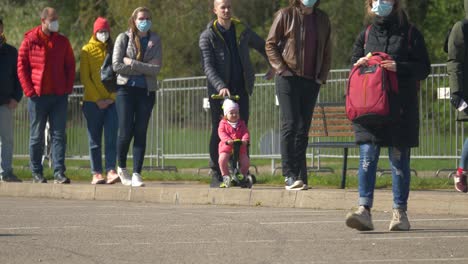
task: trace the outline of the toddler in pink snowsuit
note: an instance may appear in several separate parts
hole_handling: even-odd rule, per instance
[[[220,138],[220,142],[218,147],[219,157],[219,166],[224,179],[229,178],[229,170],[228,165],[233,149],[234,140],[239,139],[242,141],[239,153],[240,172],[245,176],[247,175],[250,164],[249,158],[247,154],[247,146],[250,139],[247,127],[244,121],[240,120],[239,111],[239,105],[230,99],[226,99],[223,103],[224,118],[220,121],[218,129],[218,134]]]

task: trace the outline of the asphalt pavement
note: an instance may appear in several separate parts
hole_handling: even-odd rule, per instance
[[[409,213],[412,228],[410,232],[387,232],[391,214],[387,211],[373,212],[375,232],[360,232],[347,228],[343,222],[347,210],[330,210],[303,208],[287,208],[251,206],[187,205],[164,204],[144,202],[81,200],[8,197],[0,197],[0,263],[8,264],[47,263],[109,263],[113,264],[128,263],[343,263],[468,263],[468,252],[466,248],[468,237],[467,217],[462,216],[418,213]]]

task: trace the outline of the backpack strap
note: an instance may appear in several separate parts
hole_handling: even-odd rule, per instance
[[[408,50],[412,48],[412,41],[411,43],[412,38],[413,26],[412,24],[409,24],[408,35]]]
[[[368,25],[368,26],[365,32],[364,46],[364,50],[365,50],[369,35],[370,30],[372,26],[372,24]]]

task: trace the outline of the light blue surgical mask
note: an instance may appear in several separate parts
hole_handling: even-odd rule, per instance
[[[383,0],[378,0],[377,2],[373,2],[371,11],[377,15],[378,16],[385,17],[389,15],[392,12],[393,8],[393,4]]]
[[[137,24],[136,26],[139,31],[142,32],[146,32],[151,28],[152,24],[151,20],[145,19],[147,20],[140,20]]]
[[[316,0],[301,0],[304,6],[309,7],[307,8],[312,8],[315,4],[318,1]]]

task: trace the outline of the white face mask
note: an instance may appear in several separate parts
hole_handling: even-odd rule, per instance
[[[51,32],[58,32],[59,28],[59,24],[58,20],[57,20],[50,22],[48,25],[48,30]]]
[[[109,37],[109,33],[107,32],[97,32],[96,35],[97,40],[98,40],[103,43],[105,43],[108,39]]]

